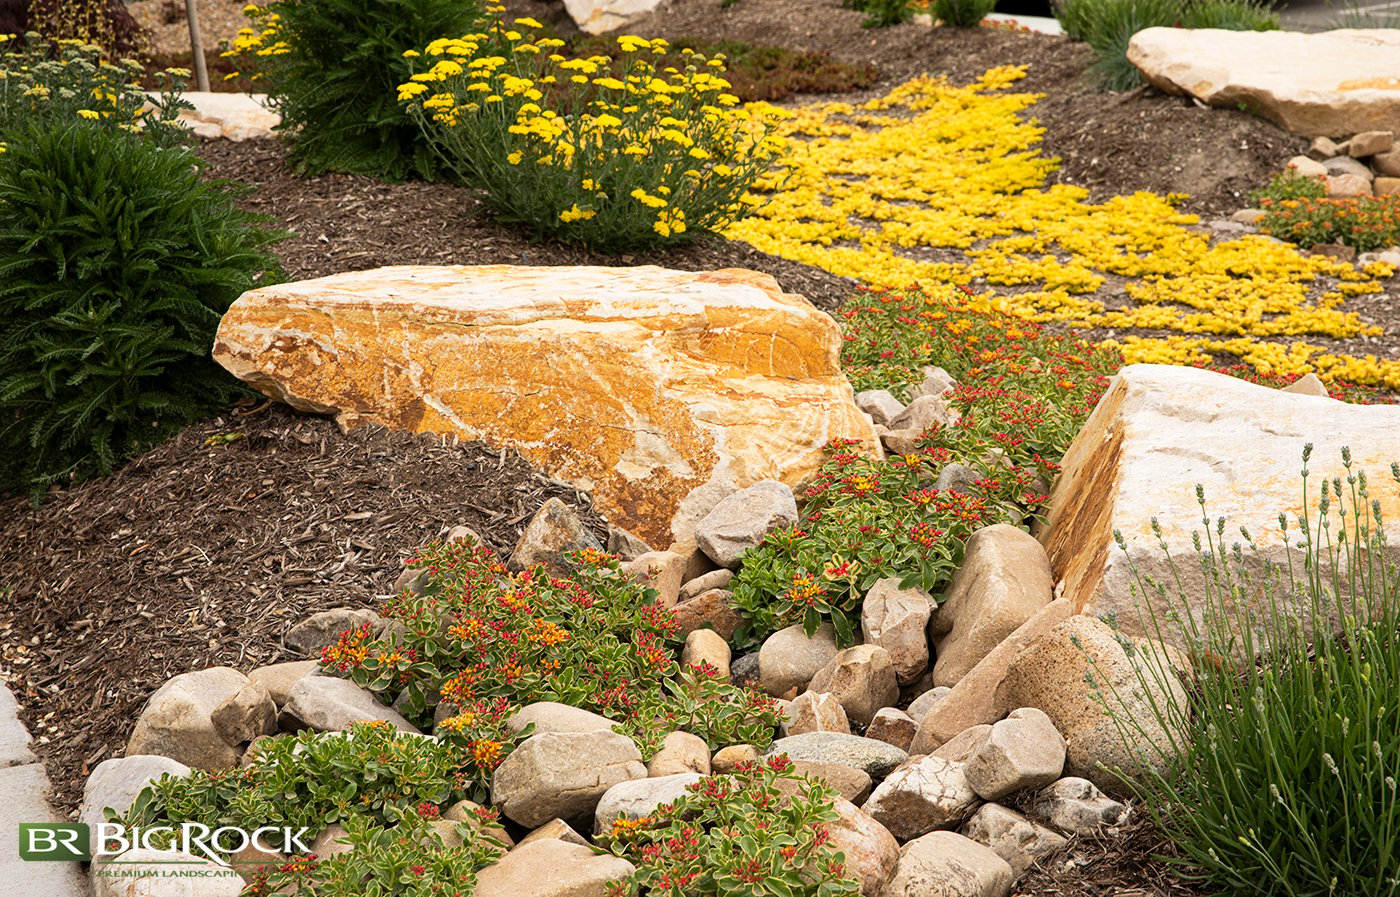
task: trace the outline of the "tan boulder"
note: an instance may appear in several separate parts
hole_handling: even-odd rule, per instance
[[[1132,654],[1127,653],[1114,630],[1097,618],[1080,615],[1066,620],[1015,657],[995,695],[1000,709],[1035,708],[1043,712],[1068,744],[1063,770],[1066,775],[1087,778],[1104,791],[1121,794],[1125,787],[1113,770],[1136,780],[1151,770],[1164,774],[1184,736],[1172,723],[1184,717],[1187,697],[1170,664],[1173,659],[1161,645],[1142,638],[1131,642]],[[1132,747],[1124,744],[1124,732],[1131,733]]]
[[[687,562],[687,558],[671,551],[655,551],[645,553],[623,564],[622,569],[625,573],[646,587],[657,591],[656,601],[663,607],[670,608],[676,605],[678,599]]]
[[[1061,598],[1049,603],[989,653],[946,694],[934,701],[922,715],[913,717],[919,722],[919,729],[909,750],[911,754],[927,754],[972,727],[995,722],[1000,716],[996,704],[996,690],[1012,660],[1025,648],[1056,626],[1074,614],[1069,600]]]
[[[201,138],[210,139],[226,139],[236,142],[252,139],[269,139],[278,136],[275,130],[281,122],[281,115],[270,107],[266,94],[249,94],[220,91],[185,91],[180,96],[194,108],[180,110],[178,117],[179,123]]]
[[[890,831],[899,841],[908,841],[933,830],[957,828],[980,802],[966,778],[964,765],[933,756],[912,759],[892,772],[872,793],[862,808]]]
[[[838,701],[850,720],[862,726],[868,725],[879,709],[892,706],[898,701],[899,693],[895,670],[888,651],[877,645],[857,645],[841,651],[813,676],[808,687],[811,691],[831,695]]]
[[[1183,647],[1194,640],[1169,619],[1185,608],[1173,585],[1164,598],[1153,589],[1135,591],[1132,568],[1160,583],[1174,583],[1178,574],[1198,629],[1206,610],[1195,597],[1206,592],[1192,537],[1203,516],[1192,484],[1202,485],[1209,517],[1225,516],[1227,548],[1244,525],[1260,551],[1244,553],[1255,574],[1249,601],[1257,607],[1267,600],[1262,564],[1285,568],[1290,550],[1277,522],[1278,514],[1286,514],[1292,525],[1290,538],[1297,538],[1296,517],[1304,512],[1299,472],[1304,444],[1315,445],[1308,463],[1311,491],[1325,479],[1347,476],[1340,450],[1349,445],[1353,467],[1381,477],[1400,454],[1400,406],[1350,404],[1328,398],[1286,393],[1194,367],[1131,365],[1120,371],[1067,452],[1045,511],[1046,524],[1036,530],[1076,612],[1115,616],[1122,632],[1134,636],[1155,634],[1154,616],[1170,641]],[[1400,518],[1400,494],[1384,489],[1374,491],[1385,520]],[[1281,595],[1283,612],[1307,613],[1306,598],[1294,602]],[[1155,519],[1176,566],[1173,573],[1151,524]],[[1383,551],[1384,563],[1400,563],[1400,545],[1392,544]],[[1123,536],[1126,552],[1115,544],[1115,530]]]
[[[1006,897],[1010,892],[1014,879],[1013,868],[989,848],[951,831],[934,831],[904,845],[895,874],[879,897]]]
[[[1302,136],[1348,137],[1359,130],[1400,131],[1400,31],[1392,29],[1339,29],[1314,34],[1291,31],[1264,32],[1152,27],[1135,33],[1129,43],[1127,57],[1155,87],[1169,93],[1191,95],[1209,104],[1229,108],[1243,107]]]
[[[780,722],[780,735],[786,736],[819,731],[850,733],[850,724],[846,713],[836,696],[826,693],[820,693],[809,690],[795,697],[783,710]]]
[[[853,439],[860,454],[880,456],[872,423],[854,404],[852,389],[838,366],[842,335],[834,320],[763,274],[735,269],[696,273],[655,268],[447,266],[383,268],[261,288],[242,295],[223,318],[213,355],[224,367],[268,395],[306,411],[337,414],[343,427],[372,422],[416,432],[449,433],[515,450],[531,464],[593,493],[597,507],[609,520],[653,545],[694,544],[693,526],[727,494],[767,479],[795,484],[818,469],[831,438]]]
[[[1010,865],[1017,878],[1041,856],[1066,844],[1067,839],[1046,827],[1030,820],[1014,811],[995,803],[989,803],[982,806],[963,827],[960,833],[966,837],[990,848]]]
[[[861,897],[875,897],[894,874],[899,860],[899,846],[894,837],[875,819],[846,798],[837,797],[833,803],[839,819],[827,824],[830,845],[844,854],[847,874],[859,882]]]
[[[245,675],[229,667],[217,667],[174,676],[149,698],[135,724],[126,749],[126,756],[153,755],[167,757],[194,769],[217,770],[236,766],[240,752],[220,732],[210,718],[216,709],[238,694],[249,682]]]
[[[542,838],[518,846],[496,862],[477,873],[473,897],[606,897],[608,882],[627,878],[636,868],[627,860],[607,854],[597,855],[590,847],[553,838]]]
[[[862,601],[861,616],[862,638],[868,644],[879,645],[889,652],[899,684],[908,685],[918,681],[927,669],[929,661],[929,646],[926,634],[926,626],[934,605],[927,592],[914,588],[901,588],[899,578],[880,579],[869,589]]]
[[[805,690],[813,677],[837,655],[838,651],[834,626],[823,622],[811,636],[806,635],[802,624],[795,624],[771,634],[762,644],[759,651],[759,677],[764,691],[775,697],[785,697],[789,692]]]
[[[564,0],[564,7],[579,29],[589,34],[601,34],[623,28],[652,10],[659,4],[660,0]]]
[[[1002,641],[1053,599],[1054,582],[1048,557],[1040,543],[1028,533],[1010,525],[998,524],[978,529],[966,542],[964,559],[954,575],[945,599],[929,621],[928,634],[937,651],[932,680],[935,686],[953,686]]]
[[[886,742],[907,751],[910,747],[919,725],[906,713],[893,707],[884,707],[875,713],[865,731],[865,737]]]
[[[873,784],[871,776],[863,770],[842,764],[807,760],[791,760],[794,773],[823,781],[837,792],[840,797],[857,804],[862,803],[869,797]]]
[[[708,776],[711,772],[711,752],[706,741],[698,736],[684,731],[672,731],[664,737],[661,749],[647,761],[648,776],[654,778],[684,773],[697,773]]]
[[[647,770],[635,745],[629,737],[612,732],[594,731],[590,732],[549,732],[529,737],[494,770],[491,786],[491,803],[509,818],[526,827],[537,827],[557,817],[569,822],[590,821],[603,794],[619,782],[647,778]]]
[[[707,665],[715,670],[720,680],[729,680],[732,651],[727,641],[712,629],[698,629],[687,633],[681,655],[681,664],[698,667]]]
[[[712,630],[725,642],[732,638],[740,623],[738,613],[731,604],[732,592],[717,588],[706,591],[691,599],[680,602],[670,609],[678,625],[677,636],[687,638],[695,631],[707,628]]]

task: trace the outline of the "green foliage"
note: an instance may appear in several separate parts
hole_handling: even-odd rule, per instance
[[[796,51],[777,46],[748,44],[740,41],[705,42],[682,37],[673,40],[663,56],[655,60],[656,67],[663,71],[668,67],[683,69],[688,60],[681,49],[688,49],[709,58],[723,60],[725,67],[724,77],[730,84],[730,91],[742,101],[780,101],[800,93],[842,93],[865,89],[874,84],[879,72],[872,64],[855,65],[835,60],[826,53]],[[570,55],[585,58],[611,54],[616,46],[614,38],[586,37],[572,40],[567,48]],[[613,71],[614,77],[626,75],[626,70]]]
[[[734,640],[737,649],[754,645],[776,629],[801,622],[810,633],[823,622],[832,622],[843,645],[853,643],[862,595],[880,578],[893,577],[935,593],[945,585],[961,559],[963,541],[978,527],[1000,522],[1018,522],[1035,513],[1045,499],[1057,463],[1121,361],[1114,354],[1044,332],[1028,321],[987,309],[974,301],[946,301],[914,290],[866,292],[841,311],[847,332],[842,364],[856,389],[888,389],[907,399],[929,365],[939,364],[964,385],[943,399],[960,416],[955,425],[926,432],[917,450],[883,462],[866,459],[839,442],[829,447],[829,459],[803,494],[803,518],[796,528],[774,532],[747,554],[730,587],[744,622]],[[939,473],[954,463],[967,468],[958,488],[934,489]]]
[[[1400,888],[1400,804],[1395,783],[1400,777],[1400,574],[1386,559],[1379,501],[1371,497],[1365,472],[1353,469],[1349,451],[1342,449],[1345,476],[1323,481],[1312,522],[1307,509],[1309,444],[1303,452],[1303,513],[1294,522],[1279,514],[1281,543],[1292,546],[1285,568],[1264,562],[1247,530],[1227,549],[1224,518],[1210,520],[1201,488],[1197,487],[1205,534],[1197,570],[1173,567],[1172,581],[1160,582],[1138,575],[1138,588],[1170,612],[1148,615],[1156,636],[1192,646],[1194,680],[1189,707],[1156,706],[1156,715],[1173,740],[1153,758],[1164,771],[1130,783],[1153,818],[1181,850],[1186,873],[1202,876],[1213,891],[1242,895],[1394,895]],[[1141,726],[1116,714],[1120,731],[1132,751],[1144,751]],[[1148,662],[1142,675],[1149,689],[1177,674]],[[1400,466],[1392,465],[1391,476],[1400,485]]]
[[[1260,201],[1260,208],[1266,213],[1257,221],[1260,232],[1304,246],[1310,246],[1321,243],[1341,243],[1364,252],[1400,243],[1400,193],[1376,197],[1306,198]]]
[[[1287,200],[1324,198],[1327,194],[1325,179],[1318,177],[1310,177],[1299,174],[1296,169],[1290,167],[1274,176],[1266,187],[1250,192],[1249,197],[1251,202],[1257,204],[1282,202]]]
[[[534,20],[519,19],[510,27],[498,22],[483,32],[432,42],[424,52],[433,66],[400,86],[399,94],[458,180],[483,191],[483,201],[505,221],[522,224],[538,235],[612,252],[685,241],[719,230],[748,214],[759,201],[745,194],[751,184],[766,174],[782,148],[769,123],[740,108],[722,76],[723,63],[686,52],[684,69],[658,70],[655,60],[670,51],[666,41],[619,37],[620,57],[567,58],[556,52],[564,43],[556,38],[527,36],[541,27]]]
[[[436,897],[472,894],[476,881],[476,873],[498,859],[506,847],[469,823],[458,823],[455,828],[464,843],[451,845],[431,823],[438,815],[434,812],[397,811],[398,824],[388,829],[356,816],[349,817],[344,824],[348,834],[341,840],[348,850],[325,859],[301,857],[275,868],[255,873],[241,897]]]
[[[865,13],[867,17],[862,23],[863,28],[887,27],[899,24],[909,20],[914,12],[908,0],[843,0],[843,6]]]
[[[677,667],[674,617],[654,602],[655,594],[622,574],[615,558],[591,550],[576,554],[577,571],[568,578],[549,577],[542,568],[511,574],[489,550],[459,541],[429,546],[410,566],[429,572],[423,595],[405,592],[388,604],[381,613],[404,624],[405,631],[375,640],[366,628],[348,631],[322,654],[326,671],[347,677],[400,706],[410,719],[427,725],[441,702],[453,705],[458,714],[438,725],[440,732],[475,722],[488,710],[499,717],[520,704],[549,700],[580,707],[609,716],[650,755],[667,732],[680,727],[706,739],[714,748],[734,743],[767,744],[778,721],[771,698],[717,681],[712,670]],[[488,778],[496,760],[487,744],[476,758],[477,776]]]
[[[970,27],[978,25],[995,8],[996,0],[932,0],[931,11],[934,17],[949,25],[960,27]]]
[[[414,176],[432,180],[442,173],[433,152],[393,95],[396,87],[413,72],[404,54],[440,36],[466,34],[480,28],[485,15],[480,0],[279,0],[247,11],[257,28],[241,31],[230,53],[246,58],[245,70],[256,72],[282,118],[280,130],[292,140],[291,159],[299,172],[314,174],[331,170],[396,180]]]
[[[125,129],[129,122],[94,111],[93,116],[51,121],[43,115],[5,133],[6,151],[0,154],[0,360],[0,490],[30,489],[36,495],[50,485],[110,472],[116,464],[229,400],[242,387],[208,357],[221,315],[241,292],[258,285],[277,262],[264,248],[277,236],[258,226],[261,217],[235,209],[233,186],[201,179],[198,159],[185,147],[161,145],[171,136],[158,125],[138,134]]]
[[[358,818],[380,828],[397,824],[405,813],[417,814],[423,804],[442,810],[466,798],[463,775],[464,749],[460,744],[401,733],[386,723],[355,723],[347,733],[304,732],[295,737],[278,737],[259,743],[254,762],[243,768],[213,771],[196,770],[186,777],[164,776],[143,791],[121,819],[128,825],[180,824],[186,821],[253,828],[264,826],[308,828],[312,837],[326,825]]]
[[[846,874],[844,855],[830,844],[828,826],[839,818],[833,806],[833,791],[824,783],[796,775],[786,755],[759,764],[743,764],[731,774],[706,778],[691,786],[687,795],[639,820],[618,819],[599,844],[636,865],[638,869],[611,893],[614,897],[659,897],[682,894],[688,897],[856,897],[860,885]]]
[[[1125,90],[1142,83],[1141,73],[1127,59],[1128,40],[1139,31],[1151,27],[1215,28],[1235,30],[1277,30],[1279,20],[1263,0],[1057,0],[1055,14],[1066,34],[1089,44],[1096,59],[1089,70],[1105,89]]]
[[[186,133],[175,121],[180,109],[190,106],[180,98],[183,71],[170,69],[152,74],[154,86],[165,91],[158,106],[150,113],[142,111],[149,100],[136,80],[144,73],[141,64],[127,59],[114,63],[105,60],[99,47],[74,40],[46,41],[34,32],[21,38],[0,34],[0,112],[0,148],[10,135],[31,126],[49,127],[82,121],[93,127],[132,131],[140,121],[146,138],[164,147],[184,142]]]

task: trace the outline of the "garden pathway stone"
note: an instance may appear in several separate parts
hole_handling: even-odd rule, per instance
[[[0,888],[6,893],[52,897],[90,897],[90,886],[77,863],[51,862],[27,862],[18,858],[19,823],[67,822],[54,809],[49,799],[52,789],[44,767],[29,749],[30,734],[18,717],[18,704],[8,687],[0,683],[0,794],[5,798],[0,805]]]

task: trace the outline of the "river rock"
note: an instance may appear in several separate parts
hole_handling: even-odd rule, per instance
[[[110,808],[119,814],[124,814],[145,787],[167,774],[176,777],[188,777],[191,772],[191,768],[167,757],[148,755],[134,755],[102,761],[91,773],[84,786],[78,821],[93,827],[105,820],[105,809]]]
[[[927,670],[929,662],[929,645],[925,630],[934,604],[926,592],[915,588],[901,588],[899,578],[892,577],[879,580],[868,590],[862,602],[861,625],[863,639],[866,643],[882,647],[888,652],[900,685],[913,684]]]
[[[811,636],[807,636],[801,624],[794,624],[770,635],[759,649],[759,675],[763,690],[775,697],[784,697],[790,692],[804,690],[815,675],[837,655],[838,651],[834,627],[829,623],[823,623]]]
[[[1011,866],[1014,876],[1018,878],[1041,856],[1066,844],[1067,839],[1048,828],[1033,822],[1020,814],[996,803],[988,803],[979,808],[963,827],[960,833],[973,840],[990,848]]]
[[[891,706],[898,701],[899,693],[895,670],[888,651],[877,645],[862,644],[842,650],[812,677],[809,687],[812,691],[831,695],[838,701],[850,720],[862,726],[868,725],[878,709]]]
[[[149,698],[135,724],[126,749],[126,755],[156,755],[168,757],[194,769],[214,770],[235,767],[240,752],[221,735],[212,722],[211,715],[220,705],[237,694],[248,682],[246,675],[227,667],[217,667],[179,675],[167,682]]]
[[[791,760],[808,760],[843,764],[862,770],[874,778],[884,777],[907,760],[909,756],[906,752],[886,743],[858,736],[831,732],[814,732],[780,738],[772,742],[766,753],[767,757],[785,753]]]
[[[1006,897],[1015,879],[1011,867],[991,849],[952,831],[934,831],[903,845],[895,875],[881,893],[881,897]]]
[[[935,829],[954,829],[963,823],[980,800],[967,781],[963,764],[931,756],[911,760],[895,770],[875,788],[863,809],[883,825],[900,841],[908,841]]]
[[[966,542],[964,558],[947,590],[946,597],[931,618],[928,629],[929,640],[935,645],[937,659],[933,668],[933,683],[938,686],[953,686],[1001,642],[1053,599],[1054,577],[1044,548],[1033,536],[1011,525],[997,524],[976,530]]]
[[[381,703],[372,693],[350,681],[318,674],[303,677],[293,689],[280,716],[282,727],[289,730],[308,728],[321,732],[333,732],[348,729],[352,723],[364,721],[386,721],[401,732],[422,734],[394,709]]]
[[[597,731],[577,733],[545,733],[528,737],[494,771],[491,788],[492,804],[517,823],[532,828],[558,817],[570,823],[590,822],[599,800],[612,786],[624,781],[647,778],[647,770],[632,739],[618,733]]]
[[[798,520],[797,506],[791,489],[781,482],[766,480],[737,491],[722,500],[696,524],[695,536],[698,547],[719,566],[732,570],[738,569],[743,552],[760,544],[769,532],[795,525]]]
[[[608,854],[597,854],[589,847],[552,838],[543,838],[516,847],[495,863],[477,872],[473,897],[606,897],[608,882],[628,878],[636,868],[627,860]]]
[[[845,710],[834,695],[808,690],[789,702],[783,711],[780,728],[783,736],[814,732],[835,732],[850,733],[850,724]]]
[[[594,822],[594,833],[600,834],[610,831],[613,824],[618,818],[633,820],[651,815],[660,805],[673,803],[688,794],[691,786],[705,778],[697,772],[685,772],[670,775],[625,781],[612,786],[600,798],[595,811]]]

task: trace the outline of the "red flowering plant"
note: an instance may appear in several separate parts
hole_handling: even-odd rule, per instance
[[[860,893],[859,883],[847,875],[844,855],[831,843],[829,826],[840,817],[834,807],[834,792],[826,783],[795,774],[787,757],[779,755],[759,763],[743,763],[729,775],[708,777],[692,785],[686,795],[640,819],[619,818],[600,839],[598,845],[633,863],[637,869],[628,879],[610,884],[609,897],[854,897]]]
[[[750,647],[781,627],[801,622],[810,635],[822,622],[832,622],[841,644],[853,644],[862,595],[880,578],[893,577],[933,592],[944,586],[961,560],[964,541],[978,528],[1000,522],[1022,523],[1037,512],[1045,500],[1059,460],[1121,363],[1119,355],[1064,336],[1052,335],[1030,321],[980,306],[974,299],[944,300],[914,288],[900,291],[864,291],[845,308],[845,368],[857,389],[888,389],[906,400],[931,365],[942,367],[961,384],[942,398],[958,416],[952,425],[926,431],[914,451],[879,462],[854,452],[852,443],[834,442],[828,446],[828,460],[800,497],[804,515],[795,528],[774,532],[747,554],[730,588],[744,621],[735,639],[736,648]],[[952,464],[961,465],[961,476],[937,489],[938,476]]]
[[[756,707],[749,692],[716,680],[693,684],[706,696],[702,706],[684,706],[679,696],[692,692],[673,683],[682,674],[676,659],[679,643],[675,618],[655,601],[656,593],[622,574],[616,558],[590,549],[573,554],[576,571],[568,577],[550,577],[541,566],[513,574],[489,550],[465,541],[431,545],[409,566],[428,572],[422,595],[407,590],[385,605],[383,616],[403,624],[375,639],[367,628],[346,631],[322,656],[325,671],[348,678],[401,707],[410,720],[425,726],[438,717],[438,731],[467,745],[479,780],[484,785],[493,769],[528,732],[507,736],[502,721],[521,704],[549,700],[587,709],[616,720],[647,754],[656,750],[670,720],[717,746],[740,742],[766,742],[778,722],[773,707]]]

